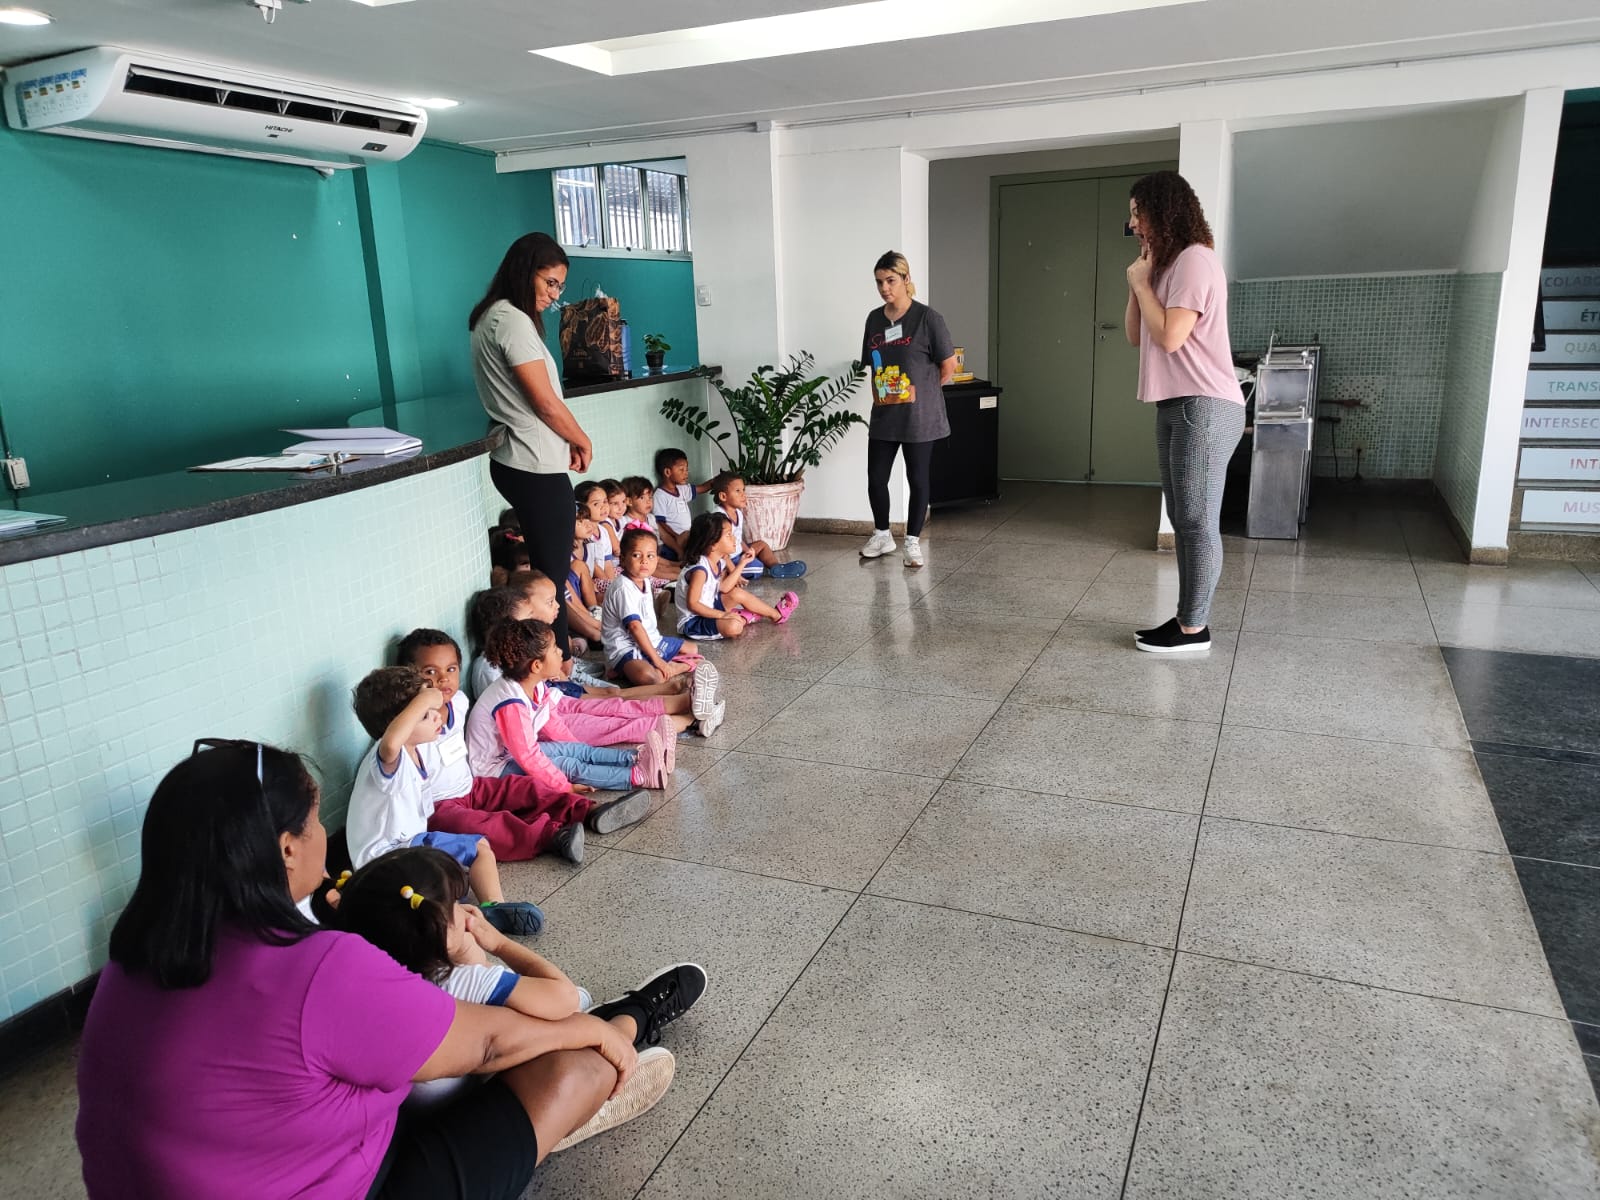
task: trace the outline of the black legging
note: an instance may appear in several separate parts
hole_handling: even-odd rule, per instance
[[[935,441],[903,442],[871,438],[868,443],[868,493],[876,530],[888,530],[890,522],[889,478],[897,450],[903,453],[910,492],[910,497],[905,530],[907,536],[920,536],[927,515],[930,499],[930,467]]]
[[[553,626],[557,642],[565,657],[570,655],[565,600],[565,586],[571,560],[576,511],[573,489],[569,475],[564,472],[547,474],[531,473],[490,460],[491,480],[499,493],[517,513],[531,566],[547,575],[555,584],[560,602]]]

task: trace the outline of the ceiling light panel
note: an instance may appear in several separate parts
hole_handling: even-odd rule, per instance
[[[615,76],[718,64],[1039,23],[1205,2],[1201,0],[987,0],[872,0],[866,3],[758,18],[575,45],[536,49],[530,52],[601,74]]]

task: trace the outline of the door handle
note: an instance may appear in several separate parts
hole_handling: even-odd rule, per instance
[[[1119,327],[1116,322],[1100,322],[1098,328],[1105,331],[1113,330]]]

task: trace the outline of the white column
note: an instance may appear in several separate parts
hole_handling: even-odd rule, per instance
[[[1501,288],[1483,450],[1471,536],[1473,561],[1503,561],[1507,545],[1511,502],[1515,480],[1534,309],[1536,305],[1549,200],[1564,94],[1563,88],[1545,88],[1527,92],[1522,99],[1520,146],[1517,153],[1515,186],[1510,205],[1508,254]]]

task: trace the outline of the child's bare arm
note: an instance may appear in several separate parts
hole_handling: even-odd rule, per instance
[[[661,657],[642,621],[637,618],[626,621],[626,629],[646,660],[665,675],[670,673],[668,665]]]
[[[597,602],[592,576],[585,562],[581,559],[574,558],[571,565],[573,570],[578,575],[580,595],[585,606],[591,608],[595,606]]]
[[[378,745],[380,764],[387,775],[392,774],[398,765],[406,744],[417,724],[432,710],[442,707],[444,700],[442,693],[436,688],[429,687],[421,690],[387,727]]]
[[[679,533],[675,531],[664,521],[659,521],[658,526],[659,539],[664,542],[677,553],[682,553],[686,533]]]
[[[504,1005],[529,1016],[549,1020],[559,1020],[577,1011],[579,999],[577,988],[567,976],[546,959],[496,930],[474,909],[468,917],[468,931],[485,951],[497,957],[521,977]]]

